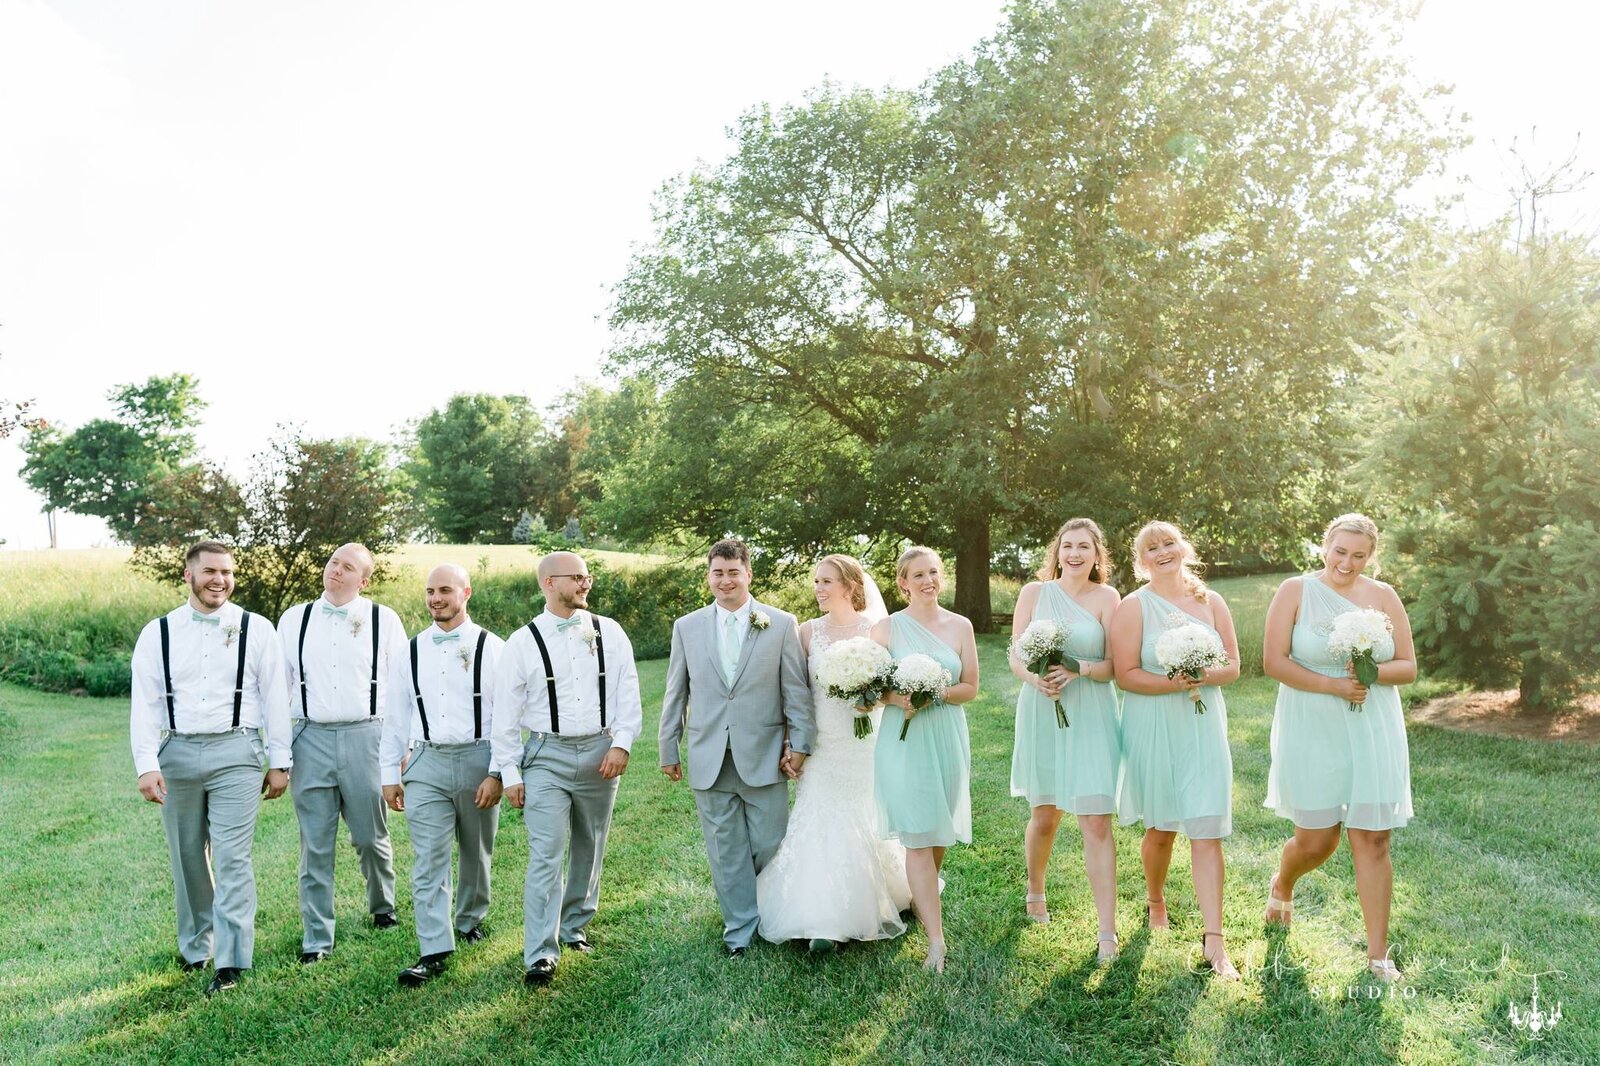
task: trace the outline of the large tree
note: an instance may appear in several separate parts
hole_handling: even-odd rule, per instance
[[[547,427],[526,397],[460,393],[416,423],[414,457],[406,468],[416,482],[429,525],[443,540],[451,542],[509,542],[512,529],[525,507],[543,514],[551,476],[546,454],[551,439]],[[567,516],[546,514],[547,522],[560,523]]]
[[[1204,541],[1274,552],[1298,537],[1327,487],[1322,459],[1336,445],[1335,389],[1356,368],[1350,344],[1376,335],[1372,299],[1387,284],[1411,216],[1401,194],[1437,160],[1448,139],[1433,135],[1393,48],[1397,27],[1388,5],[1357,1],[1320,8],[1226,0],[1066,0],[1015,4],[997,35],[914,93],[848,91],[824,84],[803,107],[754,109],[736,124],[731,158],[671,183],[661,192],[656,240],[637,255],[617,292],[618,364],[647,371],[702,419],[700,464],[768,477],[750,466],[753,418],[789,434],[796,465],[815,448],[853,466],[848,489],[829,499],[788,502],[805,515],[806,537],[767,532],[795,550],[824,523],[835,544],[852,534],[917,533],[956,554],[957,608],[986,627],[991,531],[1048,527],[1068,509],[1115,514],[1123,529],[1154,514],[1181,519]],[[655,520],[706,536],[747,525],[724,512],[695,510],[698,494],[661,494]]]
[[[21,472],[28,485],[45,497],[48,507],[104,518],[114,537],[131,543],[156,487],[187,473],[196,465],[196,446],[193,433],[205,405],[198,395],[198,381],[185,373],[152,377],[142,384],[122,384],[109,392],[117,413],[115,418],[93,420],[70,433],[45,425],[34,430],[24,443],[26,460]]]

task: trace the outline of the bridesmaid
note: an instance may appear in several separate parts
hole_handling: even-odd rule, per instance
[[[1231,755],[1228,742],[1226,705],[1219,687],[1239,678],[1237,639],[1227,604],[1193,572],[1199,565],[1193,548],[1175,525],[1154,521],[1139,530],[1133,545],[1135,575],[1147,583],[1121,601],[1113,621],[1111,641],[1117,686],[1124,692],[1122,727],[1124,759],[1118,799],[1120,821],[1126,825],[1142,819],[1146,827],[1141,850],[1147,889],[1147,920],[1152,929],[1169,928],[1164,890],[1176,833],[1189,836],[1195,893],[1204,924],[1201,943],[1204,960],[1216,975],[1231,980],[1240,976],[1228,956],[1222,925],[1224,862],[1221,841],[1231,833]],[[1182,676],[1170,681],[1156,658],[1155,645],[1165,628],[1197,622],[1218,632],[1229,664],[1207,669],[1200,683]],[[1197,688],[1206,705],[1206,713],[1197,715],[1192,697]]]
[[[944,583],[939,555],[925,547],[911,547],[899,557],[896,581],[909,606],[874,625],[872,637],[898,659],[916,652],[928,655],[943,665],[955,681],[937,701],[916,712],[902,693],[887,693],[875,749],[876,791],[882,835],[900,840],[906,849],[906,864],[914,911],[927,933],[930,947],[923,968],[943,972],[946,952],[940,896],[940,872],[947,848],[956,842],[971,843],[970,748],[966,719],[960,705],[977,697],[979,668],[972,626],[966,618],[939,607],[938,598]],[[899,739],[902,722],[911,718],[905,741]]]
[[[1293,823],[1294,835],[1283,847],[1279,868],[1268,889],[1267,923],[1290,924],[1294,883],[1331,857],[1338,845],[1341,825],[1347,830],[1358,896],[1366,925],[1370,973],[1386,983],[1402,976],[1389,957],[1388,933],[1393,878],[1389,847],[1390,830],[1406,825],[1412,814],[1407,740],[1397,686],[1416,680],[1417,667],[1409,619],[1393,588],[1363,575],[1377,551],[1378,529],[1371,519],[1357,513],[1337,517],[1323,534],[1323,569],[1284,581],[1267,611],[1263,671],[1280,682],[1271,737],[1272,760],[1265,805]],[[1378,681],[1371,689],[1359,684],[1350,665],[1330,658],[1327,632],[1338,614],[1362,608],[1381,610],[1393,624],[1393,637],[1377,646]]]
[[[1089,518],[1073,518],[1065,524],[1044,551],[1037,581],[1024,586],[1019,596],[1013,622],[1014,642],[1035,619],[1048,619],[1068,630],[1067,665],[1052,665],[1043,676],[1031,673],[1012,647],[1009,661],[1012,672],[1024,683],[1018,694],[1011,782],[1012,796],[1026,796],[1032,810],[1025,836],[1027,917],[1038,922],[1049,922],[1045,891],[1046,871],[1060,821],[1065,812],[1076,815],[1083,842],[1085,871],[1094,897],[1099,926],[1098,958],[1109,963],[1117,955],[1115,850],[1111,827],[1121,753],[1113,665],[1106,653],[1106,636],[1120,598],[1109,582],[1110,562],[1102,529]],[[1053,706],[1059,696],[1070,725],[1059,729]]]

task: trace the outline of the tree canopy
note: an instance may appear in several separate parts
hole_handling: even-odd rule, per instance
[[[1280,3],[1067,0],[1015,4],[996,35],[913,93],[819,87],[803,106],[753,109],[736,122],[730,158],[670,182],[661,192],[655,241],[637,254],[617,291],[615,364],[663,383],[663,427],[635,466],[659,488],[634,487],[635,519],[708,538],[732,530],[797,553],[854,536],[914,536],[956,553],[957,607],[985,627],[992,531],[1047,528],[1070,512],[1096,514],[1124,532],[1147,517],[1178,518],[1202,541],[1281,554],[1327,504],[1326,455],[1341,444],[1334,388],[1357,370],[1351,342],[1376,338],[1372,298],[1390,283],[1416,211],[1400,195],[1438,160],[1450,137],[1434,134],[1392,45],[1399,28],[1387,4],[1352,2],[1312,10]],[[706,471],[701,484],[684,485],[688,469]]]

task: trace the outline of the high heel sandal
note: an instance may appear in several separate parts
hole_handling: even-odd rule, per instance
[[[1097,965],[1108,965],[1117,959],[1119,955],[1118,941],[1115,933],[1099,933],[1097,939]]]
[[[1145,910],[1145,921],[1147,928],[1153,931],[1165,931],[1170,929],[1170,923],[1167,912],[1167,907],[1164,900],[1151,900],[1147,899]],[[1152,912],[1154,908],[1159,908],[1163,920],[1158,925],[1153,921]]]
[[[1025,911],[1025,917],[1030,921],[1041,924],[1050,924],[1051,918],[1047,908],[1044,914],[1040,915]],[[1046,903],[1046,893],[1025,893],[1025,904],[1040,903]]]
[[[940,973],[944,973],[946,954],[945,942],[941,941],[936,943],[930,942],[926,958],[923,964],[923,970]]]
[[[1276,873],[1269,884],[1266,909],[1263,918],[1263,923],[1267,925],[1279,924],[1286,927],[1292,924],[1293,900],[1282,900],[1275,897],[1274,893],[1278,880]]]
[[[1219,931],[1205,931],[1202,935],[1202,959],[1206,967],[1211,970],[1214,975],[1223,980],[1238,980],[1240,976],[1236,968],[1230,960],[1226,960],[1226,947],[1224,934]],[[1215,956],[1205,954],[1207,938],[1215,936],[1224,941],[1220,952],[1225,958],[1226,969],[1220,968],[1214,960]]]

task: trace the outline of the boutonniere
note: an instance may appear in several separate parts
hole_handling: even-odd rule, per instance
[[[770,627],[771,621],[770,617],[764,612],[757,610],[751,612],[750,619],[750,625],[753,630],[759,631],[763,631]]]
[[[597,636],[597,632],[593,626],[589,625],[579,625],[578,634],[586,645],[588,650],[591,655],[595,654]]]
[[[221,630],[225,637],[225,647],[231,647],[240,632],[240,627],[237,625],[224,625]]]
[[[352,636],[358,636],[363,625],[363,619],[358,617],[349,619],[349,626]]]
[[[457,656],[464,671],[469,670],[472,663],[472,649],[464,644],[457,648]]]

